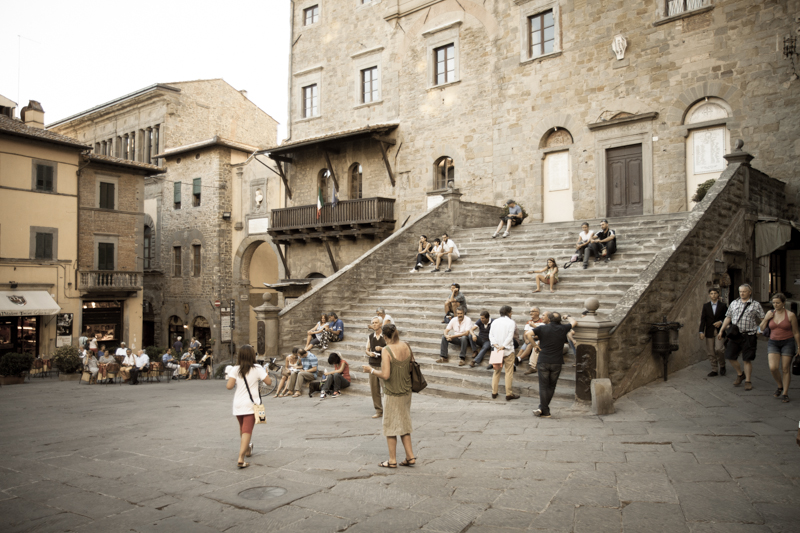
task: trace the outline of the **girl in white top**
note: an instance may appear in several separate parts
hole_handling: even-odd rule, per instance
[[[256,354],[252,346],[244,345],[240,348],[238,357],[239,365],[226,367],[226,373],[227,381],[226,386],[228,390],[236,388],[233,403],[233,415],[237,418],[240,428],[240,450],[237,464],[239,468],[247,468],[249,465],[244,458],[252,456],[253,446],[250,441],[255,421],[253,403],[261,404],[259,392],[259,382],[264,381],[267,385],[271,385],[271,379],[265,369],[261,366],[256,364]]]
[[[576,246],[576,250],[578,257],[578,261],[582,260],[585,249],[588,245],[592,237],[592,233],[589,229],[589,225],[586,221],[581,226],[582,230],[579,234],[579,238]]]

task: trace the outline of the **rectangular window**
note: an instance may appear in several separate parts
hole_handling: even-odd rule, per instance
[[[54,178],[54,165],[35,163],[36,181],[36,190],[52,192],[54,188],[53,186]]]
[[[98,244],[97,254],[98,252],[98,270],[113,271],[114,269],[114,243],[98,243]]]
[[[361,94],[362,96],[361,103],[370,103],[378,100],[378,66],[361,70],[361,81],[362,89]]]
[[[319,18],[319,5],[315,5],[308,8],[304,9],[304,26],[309,26],[318,22]]]
[[[555,36],[555,27],[553,13],[552,9],[537,14],[528,18],[529,31],[530,37],[530,48],[529,53],[530,57],[536,57],[554,52]]]
[[[173,247],[173,277],[182,277],[181,247],[180,246]]]
[[[193,277],[199,277],[201,273],[201,245],[192,245],[193,269]]]
[[[196,207],[201,205],[201,178],[195,178],[193,181],[193,206]]]
[[[115,209],[115,184],[111,183],[104,182],[100,182],[100,190],[99,207],[102,209]]]
[[[35,259],[53,260],[53,233],[38,233],[37,231],[35,239]]]
[[[150,226],[144,226],[144,262],[143,266],[145,270],[152,268],[153,249],[152,251],[153,239],[152,230]]]
[[[440,85],[455,81],[455,47],[453,43],[434,49],[435,70],[434,85]]]
[[[174,209],[181,209],[181,182],[174,182],[173,187],[174,188],[173,193]]]
[[[318,85],[314,84],[309,86],[303,87],[303,118],[310,118],[318,115],[319,102],[318,89]]]

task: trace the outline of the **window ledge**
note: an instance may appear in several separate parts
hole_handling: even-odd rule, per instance
[[[382,98],[381,100],[376,100],[376,101],[358,104],[353,106],[353,109],[357,109],[364,108],[377,105],[381,105],[383,102]]]
[[[561,56],[563,52],[560,50],[551,53],[525,59],[520,61],[520,64],[524,64],[537,62]]]
[[[321,118],[321,114],[316,116],[303,118],[297,119],[293,122],[295,123],[299,123],[312,121]]]
[[[461,83],[461,79],[445,83],[443,84],[430,86],[427,90],[430,91],[440,89],[442,89]]]
[[[666,24],[696,15],[708,12],[714,9],[715,5],[714,4],[689,11],[685,11],[682,13],[668,17],[663,18],[653,23],[653,26],[658,26]]]

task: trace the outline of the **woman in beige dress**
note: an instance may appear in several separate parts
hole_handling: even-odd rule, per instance
[[[413,452],[410,436],[412,429],[412,423],[410,413],[412,391],[411,387],[410,364],[412,353],[407,343],[400,341],[398,333],[394,324],[383,325],[382,331],[387,343],[382,353],[390,355],[382,357],[381,368],[377,370],[368,365],[363,365],[363,371],[375,375],[383,381],[385,400],[383,415],[383,433],[386,438],[389,451],[389,460],[379,463],[379,467],[396,468],[398,463],[396,457],[397,437],[400,436],[405,452],[406,459],[399,466],[413,467],[417,462]]]

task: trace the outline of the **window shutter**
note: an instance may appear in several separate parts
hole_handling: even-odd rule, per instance
[[[195,178],[193,181],[193,194],[196,195],[201,193],[201,178]]]
[[[47,233],[46,234],[42,234],[44,242],[44,258],[49,259],[53,259],[53,234]]]
[[[174,182],[174,203],[181,203],[181,182]]]
[[[44,190],[51,191],[53,188],[53,167],[47,165],[38,164],[36,167],[37,177],[37,181],[36,188],[40,190]]]

